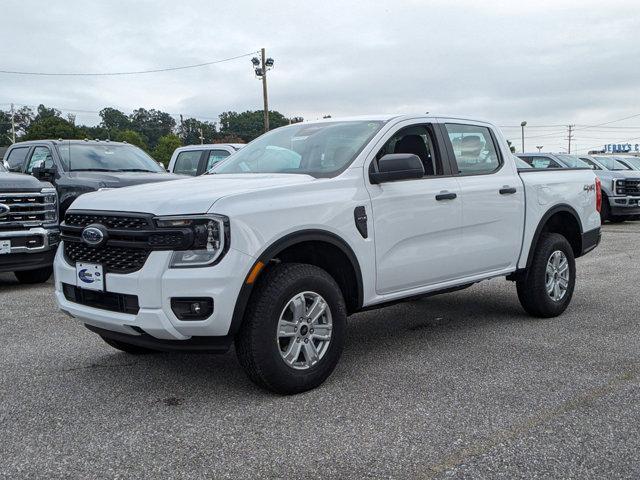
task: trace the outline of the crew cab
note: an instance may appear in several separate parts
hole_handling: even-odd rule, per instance
[[[61,225],[63,244],[55,259],[55,293],[60,309],[77,319],[115,348],[133,354],[161,351],[226,351],[232,343],[249,378],[261,387],[287,395],[319,386],[333,371],[344,347],[347,315],[400,301],[458,290],[487,279],[503,276],[515,282],[520,305],[531,315],[545,317],[559,316],[571,302],[576,278],[575,260],[597,246],[600,238],[600,182],[589,168],[553,172],[519,167],[500,131],[490,123],[459,118],[428,116],[371,116],[300,123],[271,130],[217,165],[210,174],[160,185],[147,185],[84,195],[74,202]]]
[[[612,156],[580,156],[565,154],[541,153],[525,153],[517,155],[534,168],[550,169],[567,168],[591,168],[601,181],[603,200],[601,212],[601,222],[609,221],[616,223],[637,217],[640,213],[640,175],[619,159]]]
[[[234,153],[244,146],[244,144],[233,143],[231,144],[206,144],[178,147],[173,153],[168,166],[168,171],[170,172],[184,175],[195,176],[201,175],[208,171],[216,164],[230,155]]]
[[[14,143],[5,153],[4,161],[10,171],[29,174],[41,180],[52,182],[58,192],[61,216],[78,196],[87,192],[140,184],[173,180],[183,177],[167,173],[157,162],[136,146],[122,142],[79,140],[39,140]]]
[[[58,227],[56,191],[51,184],[39,181],[31,176],[9,173],[0,161],[0,273],[13,272],[20,283],[39,283],[47,281],[51,277],[53,260],[60,236]]]

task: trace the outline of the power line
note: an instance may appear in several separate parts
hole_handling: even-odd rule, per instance
[[[34,72],[22,71],[0,70],[0,73],[7,74],[29,76],[117,76],[155,73],[173,71],[196,68],[217,64],[234,60],[256,54],[255,51],[223,59],[196,64],[186,65],[187,66],[168,67],[146,70],[135,71],[115,72],[90,73],[70,72],[66,72],[62,73],[58,72]]]

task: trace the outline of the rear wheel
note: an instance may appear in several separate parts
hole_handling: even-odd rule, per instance
[[[603,224],[608,220],[610,220],[611,214],[610,208],[609,201],[607,196],[603,194],[602,199],[602,203],[600,213],[601,219],[601,223]]]
[[[34,284],[43,283],[47,281],[51,276],[53,271],[52,267],[46,267],[33,270],[19,271],[14,272],[14,274],[20,283],[25,284]]]
[[[517,281],[517,287],[518,297],[523,308],[531,315],[545,318],[558,316],[565,311],[571,300],[574,291],[576,274],[574,254],[571,246],[564,236],[556,233],[547,233],[542,235],[536,247],[531,265],[523,278]]]
[[[312,389],[323,383],[333,371],[342,353],[346,326],[346,306],[340,289],[333,278],[325,271],[315,266],[303,264],[282,264],[274,266],[261,277],[248,307],[242,327],[236,338],[235,344],[239,361],[251,380],[259,386],[280,394],[293,394]]]
[[[130,344],[101,336],[101,337],[107,344],[116,349],[124,352],[130,354],[137,355],[153,353],[158,353],[154,350]]]

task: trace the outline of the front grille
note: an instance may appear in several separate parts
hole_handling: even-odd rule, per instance
[[[46,197],[53,197],[52,193],[45,194],[40,192],[32,193],[0,193],[0,204],[7,206],[9,210],[8,214],[0,216],[0,229],[14,225],[25,226],[31,226],[54,222],[56,218],[56,206],[55,202],[45,203]]]
[[[620,195],[640,195],[640,179],[625,179],[623,180],[618,180],[616,183],[616,193]]]
[[[65,217],[65,224],[69,226],[83,228],[92,224],[100,224],[110,229],[123,230],[142,230],[152,228],[151,222],[149,216],[127,216],[111,215],[68,213]]]
[[[144,265],[150,253],[149,249],[141,248],[121,247],[108,245],[100,248],[95,248],[82,243],[65,241],[64,246],[64,254],[67,261],[72,265],[78,262],[101,264],[106,273],[131,273],[140,270]]]
[[[82,289],[70,284],[63,283],[62,286],[65,297],[68,301],[95,308],[117,312],[135,315],[139,312],[139,304],[137,296],[110,292],[102,292]]]

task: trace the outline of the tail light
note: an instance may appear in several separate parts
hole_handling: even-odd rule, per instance
[[[597,176],[595,179],[596,202],[596,210],[601,213],[602,203],[602,196],[601,181]]]

